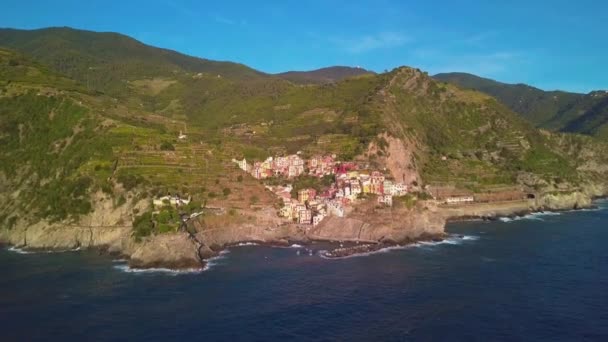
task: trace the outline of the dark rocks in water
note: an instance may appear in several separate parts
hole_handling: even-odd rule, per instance
[[[288,240],[284,239],[280,239],[269,242],[268,244],[276,246],[285,247],[290,246],[290,242]]]
[[[217,252],[218,252],[224,249],[224,246],[219,245],[214,243],[215,244],[211,244],[209,247],[212,251]]]
[[[357,254],[368,253],[377,251],[388,246],[384,244],[364,244],[362,245],[357,245],[343,248],[339,248],[323,253],[323,256],[330,258],[340,258],[349,256]]]
[[[136,259],[129,259],[129,267],[142,269],[161,268],[173,269],[177,270],[184,269],[199,269],[202,267],[200,262],[197,260],[186,258],[177,260],[157,262],[144,262],[140,260]]]

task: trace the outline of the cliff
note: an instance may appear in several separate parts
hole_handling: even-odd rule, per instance
[[[600,195],[600,188],[589,188],[582,191],[567,193],[548,193],[536,199],[495,203],[484,203],[456,206],[437,206],[429,202],[420,202],[413,208],[397,207],[390,208],[378,207],[371,200],[357,205],[347,218],[328,217],[315,227],[286,223],[275,217],[253,211],[243,214],[245,222],[237,220],[225,225],[207,224],[201,219],[188,221],[188,230],[196,231],[195,236],[202,243],[201,247],[183,231],[168,234],[154,235],[137,242],[131,237],[132,227],[118,225],[120,215],[104,201],[99,202],[95,213],[88,217],[89,226],[64,225],[41,222],[27,226],[21,222],[11,229],[0,229],[0,241],[25,249],[66,250],[78,248],[95,248],[129,258],[130,266],[141,268],[162,267],[179,269],[201,267],[200,257],[208,259],[227,246],[249,241],[277,245],[285,245],[296,242],[303,243],[317,240],[343,242],[402,244],[417,240],[443,236],[446,220],[479,217],[485,218],[516,215],[539,210],[562,210],[582,208],[592,206],[592,196]],[[109,217],[117,221],[110,225]]]
[[[353,213],[349,218],[328,217],[317,227],[292,224],[258,212],[247,212],[247,222],[237,221],[222,226],[211,224],[204,224],[202,219],[189,220],[187,230],[196,231],[195,238],[201,242],[200,246],[184,231],[147,237],[137,243],[131,236],[131,226],[71,226],[55,224],[39,223],[29,226],[20,224],[13,228],[0,230],[0,240],[23,249],[68,250],[78,248],[96,248],[129,258],[131,267],[146,268],[156,267],[179,268],[192,268],[201,267],[201,258],[209,258],[227,246],[250,241],[275,245],[286,245],[293,242],[306,243],[314,240],[398,243],[404,243],[423,238],[442,235],[445,221],[437,212],[436,208],[417,208],[413,210],[388,208],[379,210],[372,217],[368,211],[371,207],[360,206],[357,213]]]

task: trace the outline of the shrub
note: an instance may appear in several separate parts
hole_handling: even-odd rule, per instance
[[[152,212],[147,212],[139,216],[136,216],[133,222],[133,232],[132,234],[136,241],[140,241],[142,237],[149,236],[153,231]]]
[[[189,202],[186,208],[189,213],[193,213],[199,211],[202,207],[202,206],[201,202],[196,201],[193,201]]]
[[[175,151],[175,149],[174,145],[167,141],[163,141],[160,146],[160,150],[165,151]]]
[[[13,216],[9,218],[7,224],[8,229],[12,229],[15,225],[18,219],[18,217],[17,216]]]
[[[158,225],[158,232],[161,233],[166,233],[170,232],[175,231],[175,228],[172,226],[168,224],[164,224],[162,223]]]
[[[119,207],[125,204],[127,200],[126,199],[123,194],[118,198],[117,203],[117,207]]]
[[[223,191],[223,195],[226,197],[230,195],[231,194],[231,190],[228,188],[224,188]]]
[[[117,181],[122,184],[125,189],[125,190],[129,191],[131,190],[140,184],[144,184],[145,180],[142,176],[137,175],[125,174],[121,174],[117,177]]]
[[[163,209],[156,217],[157,221],[161,224],[165,224],[169,223],[172,217],[171,211],[167,209]]]
[[[111,195],[113,194],[113,190],[112,186],[109,182],[105,182],[101,184],[101,188],[102,192],[106,194]]]

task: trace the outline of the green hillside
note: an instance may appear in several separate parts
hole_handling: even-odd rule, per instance
[[[433,76],[437,80],[452,83],[464,88],[481,91],[494,97],[537,126],[553,130],[594,135],[603,137],[608,129],[606,125],[608,118],[606,111],[608,94],[602,91],[592,92],[588,94],[582,94],[559,91],[546,91],[523,84],[507,84],[465,73],[446,73]]]
[[[333,153],[341,160],[355,160],[382,170],[392,161],[404,158],[406,152],[389,146],[386,138],[400,140],[404,149],[411,149],[414,160],[405,171],[420,174],[422,184],[448,184],[478,192],[505,186],[523,185],[544,191],[575,189],[590,179],[603,179],[608,156],[605,145],[581,136],[542,132],[490,96],[435,80],[417,69],[402,67],[383,74],[367,74],[321,85],[301,85],[276,77],[266,77],[237,64],[220,64],[232,70],[245,70],[228,77],[209,72],[195,72],[193,66],[158,56],[145,61],[133,51],[127,62],[111,74],[111,81],[93,89],[82,77],[69,78],[75,67],[110,68],[103,60],[113,53],[125,54],[124,45],[162,51],[114,34],[89,33],[67,29],[41,30],[48,38],[39,38],[24,49],[67,42],[63,35],[82,34],[112,38],[102,44],[109,52],[95,55],[86,63],[71,63],[62,71],[56,55],[71,51],[80,57],[89,53],[84,43],[73,45],[60,53],[53,49],[35,50],[32,58],[10,50],[0,50],[0,197],[0,223],[9,223],[16,213],[27,213],[30,220],[75,221],[92,211],[103,197],[112,199],[116,206],[131,205],[139,200],[168,192],[192,195],[194,200],[192,210],[204,202],[237,211],[259,203],[272,206],[276,201],[256,179],[243,176],[230,159],[246,157],[250,161],[299,151],[306,155]],[[23,41],[22,36],[33,32],[3,30],[2,41]],[[175,220],[153,229],[165,231],[176,228]],[[142,226],[136,236],[152,233],[151,226]],[[111,92],[121,87],[128,90],[116,96]],[[187,139],[177,139],[180,131],[187,135]],[[192,65],[206,65],[196,58]],[[181,71],[172,73],[170,67],[179,67]]]
[[[157,77],[173,77],[187,73],[206,73],[233,79],[253,79],[264,76],[262,73],[237,63],[213,61],[189,56],[173,51],[146,45],[134,39],[117,33],[84,31],[65,27],[33,30],[0,29],[0,45],[25,53],[37,61],[46,64],[54,70],[78,81],[90,88],[116,96],[123,94],[128,88],[125,81]]]

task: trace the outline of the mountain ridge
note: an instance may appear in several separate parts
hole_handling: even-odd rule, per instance
[[[592,91],[586,94],[569,92],[557,90],[547,91],[524,84],[513,84],[505,83],[467,73],[443,73],[432,76],[436,79],[483,92],[495,97],[538,127],[567,132],[588,134],[608,138],[606,120],[608,116],[608,108],[603,100],[604,96],[608,96],[608,92],[601,90]]]
[[[209,72],[170,70],[172,63],[158,56],[149,60],[150,66],[133,57],[123,65],[111,54],[127,54],[114,39],[105,42],[112,52],[85,61],[96,64],[81,63],[90,52],[89,47],[71,42],[67,51],[48,48],[65,40],[48,38],[23,48],[37,51],[38,57],[0,48],[0,239],[22,245],[26,235],[32,247],[77,247],[112,243],[115,250],[136,258],[144,247],[154,257],[142,266],[159,266],[169,245],[184,251],[191,267],[201,249],[183,249],[191,244],[183,230],[205,237],[208,229],[217,232],[218,241],[240,242],[267,234],[259,231],[271,231],[285,239],[284,231],[299,231],[297,225],[276,215],[281,205],[267,186],[281,185],[289,180],[274,177],[263,181],[241,171],[232,161],[237,159],[263,163],[270,156],[297,155],[306,159],[317,156],[329,156],[367,172],[379,170],[387,179],[404,183],[412,191],[389,207],[378,207],[375,196],[364,196],[351,215],[374,232],[391,231],[397,239],[418,237],[427,228],[442,229],[441,222],[429,223],[430,209],[442,199],[428,201],[438,189],[489,197],[498,192],[516,193],[523,206],[530,206],[521,196],[524,192],[534,197],[533,208],[570,208],[588,204],[589,197],[606,194],[605,177],[608,172],[607,145],[590,137],[539,130],[496,98],[484,93],[436,80],[417,68],[399,67],[385,73],[351,77],[333,82],[303,86],[274,76],[226,77]],[[92,66],[108,72],[110,82],[89,86],[87,76],[73,79],[61,73],[60,62],[71,56],[66,65],[75,69]],[[168,194],[180,195],[191,200],[187,206],[154,208],[154,201]],[[302,177],[290,179],[295,189],[323,187],[324,178]],[[181,214],[199,214],[207,205],[218,210],[204,214],[186,229],[180,223]],[[393,208],[404,220],[392,221]],[[93,234],[111,234],[95,241]],[[168,241],[175,238],[181,241],[177,246]]]
[[[274,74],[277,76],[286,79],[295,83],[306,84],[330,83],[343,80],[350,77],[355,77],[368,74],[376,74],[375,72],[359,67],[337,66],[326,67],[312,70],[296,71],[290,71]]]

